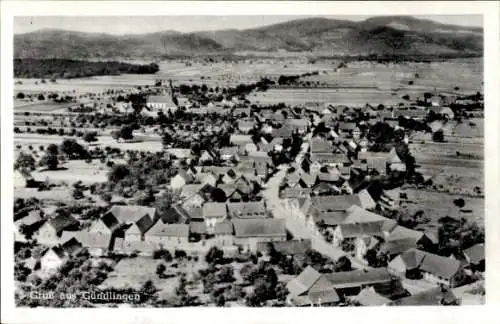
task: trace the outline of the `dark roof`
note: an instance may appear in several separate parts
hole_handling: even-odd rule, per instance
[[[444,303],[449,304],[457,300],[457,297],[453,293],[451,289],[437,287],[429,290],[396,300],[388,304],[390,306],[430,306],[441,305]]]
[[[346,223],[338,225],[340,230],[342,231],[342,236],[345,238],[353,237],[368,236],[377,236],[382,237],[383,235],[382,231],[383,221],[373,221],[375,222],[353,223]]]
[[[203,217],[206,218],[211,218],[213,217],[218,218],[226,218],[227,216],[226,203],[208,202],[203,205]]]
[[[67,254],[73,256],[79,253],[83,248],[82,244],[74,237],[62,244],[62,248],[64,249]]]
[[[287,255],[292,255],[290,256],[304,254],[311,249],[312,245],[310,239],[305,239],[303,240],[297,240],[279,241],[271,243],[276,251],[282,254]],[[257,249],[262,252],[267,250],[267,246],[269,242],[257,242]]]
[[[46,249],[42,254],[42,256],[46,255],[48,252],[52,250],[59,258],[64,259],[66,256],[66,254],[64,250],[61,246],[53,246],[53,247]]]
[[[49,220],[49,224],[53,227],[56,232],[58,233],[70,227],[75,226],[80,223],[76,220],[76,219],[71,216],[69,216],[59,215]]]
[[[445,257],[419,250],[415,249],[411,249],[400,255],[407,269],[413,269],[417,268],[424,272],[432,274],[441,278],[448,279],[452,278],[458,271],[461,267],[461,263],[457,260]]]
[[[180,218],[179,219],[178,223],[184,223],[191,218],[190,213],[181,206],[177,205],[174,205],[167,209],[164,214],[161,214],[161,221],[165,223],[166,223],[166,220],[171,219],[172,219],[171,216],[176,215]]]
[[[165,224],[159,220],[147,233],[148,236],[152,236],[173,237],[189,237],[189,225],[185,224]]]
[[[286,236],[285,223],[285,219],[233,219],[233,223],[236,237],[249,237]]]
[[[485,260],[485,249],[484,244],[480,243],[482,244],[477,244],[463,251],[464,254],[468,259],[471,264],[477,264],[484,260]]]
[[[292,296],[298,296],[308,291],[321,276],[322,275],[311,266],[307,266],[298,276],[293,279],[287,284],[287,288],[289,292]]]
[[[392,281],[394,278],[387,269],[383,268],[367,269],[349,271],[345,272],[329,273],[325,275],[328,279],[334,286],[337,289],[356,287],[364,285],[370,285],[382,283],[386,283]]]

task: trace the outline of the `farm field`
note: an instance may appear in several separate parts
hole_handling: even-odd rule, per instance
[[[15,99],[14,106],[14,111],[17,112],[21,111],[24,112],[43,112],[58,113],[62,113],[66,112],[69,105],[67,104],[60,104],[52,102],[50,103],[29,103],[21,102]]]
[[[247,97],[252,103],[263,104],[277,104],[281,102],[291,105],[300,105],[309,102],[315,102],[328,103],[334,105],[345,105],[358,107],[362,107],[367,104],[375,105],[382,104],[386,106],[394,106],[403,101],[400,95],[389,93],[386,91],[375,89],[359,89],[351,88],[327,89],[300,88],[296,89],[270,89],[265,92],[257,92]]]
[[[145,141],[139,142],[126,143],[124,142],[118,142],[108,135],[97,136],[98,140],[94,145],[101,146],[101,148],[108,146],[114,148],[118,148],[121,150],[133,150],[155,152],[163,151],[163,146],[159,137],[145,136],[135,136],[139,140],[143,139]],[[37,147],[40,145],[48,145],[53,144],[60,145],[64,138],[56,135],[21,134],[16,134],[14,138],[14,145],[26,146],[31,145]],[[76,140],[83,145],[88,145],[80,138]]]
[[[84,184],[90,185],[94,183],[103,183],[107,181],[108,168],[98,160],[93,160],[91,164],[81,160],[75,160],[73,161],[68,161],[61,164],[59,170],[41,170],[33,172],[32,176],[36,178],[49,178],[51,182],[71,184],[80,180]]]
[[[472,222],[477,222],[479,226],[484,226],[484,198],[474,198],[466,197],[444,193],[414,189],[401,189],[401,192],[405,192],[408,197],[408,202],[403,202],[401,206],[409,211],[410,214],[413,214],[420,210],[422,210],[426,216],[430,217],[431,219],[430,223],[423,226],[430,229],[439,227],[438,220],[443,217],[448,216],[459,219],[463,217]],[[454,205],[453,200],[458,198],[463,198],[465,201],[465,206],[461,209]]]

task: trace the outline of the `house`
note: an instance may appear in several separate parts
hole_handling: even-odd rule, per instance
[[[147,100],[146,106],[151,109],[165,111],[169,111],[173,112],[177,110],[177,106],[173,101],[171,96],[169,95],[161,95],[159,96],[149,96]]]
[[[185,224],[167,224],[159,221],[147,231],[145,235],[145,242],[152,244],[157,247],[171,247],[169,248],[185,245],[189,243],[189,225]]]
[[[62,242],[67,242],[64,244],[69,244],[68,242],[75,241],[88,251],[90,255],[97,257],[105,256],[109,252],[114,251],[114,239],[112,234],[103,234],[89,230],[84,230],[74,233],[68,232],[64,232],[61,239]]]
[[[249,107],[238,107],[233,109],[232,114],[235,117],[245,118],[246,117],[250,117],[251,113],[251,108]]]
[[[119,235],[127,241],[144,241],[144,235],[154,224],[157,220],[156,209],[154,208],[136,205],[121,206],[115,205],[102,217],[106,217],[108,223],[113,228],[120,231]]]
[[[480,243],[482,244],[477,244],[469,248],[464,250],[463,253],[467,262],[468,262],[469,267],[474,271],[478,271],[483,272],[485,271],[485,249],[484,244]]]
[[[160,215],[159,214],[160,220],[164,223],[171,223],[184,224],[188,222],[186,221],[193,219],[193,214],[179,205],[173,205],[170,207]],[[173,220],[177,220],[178,221],[173,221]]]
[[[423,232],[414,230],[398,225],[394,228],[386,238],[387,242],[391,242],[398,241],[402,242],[410,240],[414,242],[413,244],[415,248],[418,247],[424,250],[432,250],[435,245],[433,238],[430,238],[429,235]]]
[[[351,223],[359,223],[382,222],[382,228],[381,228],[383,236],[381,237],[385,238],[392,232],[397,225],[397,221],[377,214],[364,209],[358,205],[353,205],[346,210],[346,216],[343,222],[344,224]]]
[[[318,136],[312,138],[310,144],[310,153],[331,153],[334,151],[334,147],[332,143],[326,139]]]
[[[188,159],[192,158],[192,154],[191,149],[175,148],[169,148],[165,150],[166,152],[169,156],[173,156],[177,159],[181,160]]]
[[[222,147],[220,150],[220,158],[223,160],[227,161],[235,159],[238,159],[238,146],[231,146],[229,147]]]
[[[204,165],[212,163],[215,159],[216,157],[214,152],[210,150],[202,150],[200,156],[199,161],[201,165]]]
[[[37,241],[41,244],[52,246],[58,244],[63,231],[68,230],[76,230],[79,226],[79,222],[71,216],[59,215],[45,222],[38,230],[36,237]]]
[[[231,246],[234,244],[233,231],[233,225],[231,221],[226,219],[220,222],[216,223],[214,228],[213,235],[214,235],[217,246]]]
[[[171,178],[170,182],[170,186],[173,190],[177,190],[181,189],[184,185],[189,183],[193,181],[193,177],[189,175],[190,174],[183,170],[180,170],[175,176]]]
[[[40,266],[41,272],[45,275],[51,275],[55,274],[58,270],[68,259],[68,257],[65,252],[63,248],[59,246],[54,246],[47,249],[42,253],[40,260]]]
[[[363,269],[341,272],[329,273],[325,274],[328,280],[333,286],[341,297],[358,295],[362,290],[368,287],[382,288],[388,285],[396,285],[400,280],[399,278],[395,277],[385,268],[375,268],[371,269]]]
[[[387,157],[386,164],[387,173],[390,173],[391,171],[406,172],[406,165],[401,159],[397,153],[395,148],[393,147],[389,153]]]
[[[388,304],[388,306],[427,306],[450,305],[458,305],[459,301],[451,289],[444,287],[437,287],[417,293],[413,295],[395,300]]]
[[[233,218],[265,218],[267,215],[266,208],[263,201],[259,201],[257,202],[231,202],[227,204],[228,215]]]
[[[297,132],[300,134],[304,134],[307,130],[309,126],[310,123],[309,120],[305,119],[287,119],[285,122],[286,125],[292,129],[292,131]]]
[[[460,261],[450,258],[444,257],[415,249],[410,249],[398,256],[389,263],[388,268],[392,273],[405,277],[418,279],[422,278],[433,283],[444,284],[453,287],[459,286],[461,284],[466,280],[466,276]]]
[[[311,250],[312,246],[312,243],[310,239],[302,239],[298,240],[292,240],[272,242],[273,243],[265,242],[261,242],[257,244],[257,251],[264,255],[268,253],[270,247],[276,252],[288,257],[296,257],[300,258],[301,256],[305,255],[307,251]]]
[[[377,246],[383,237],[383,221],[372,221],[374,222],[354,223],[344,223],[337,226],[333,232],[332,244],[337,247],[341,246],[345,239],[350,239],[354,240],[354,248],[353,253],[356,258],[363,259],[367,251]]]
[[[366,288],[361,290],[361,292],[353,299],[362,306],[383,306],[388,304],[391,303],[391,300],[383,296],[377,292],[376,291],[373,287],[368,287]]]
[[[286,240],[285,219],[268,219],[270,218],[263,219],[259,218],[255,219],[240,219],[236,218],[232,220],[235,234],[234,240],[235,244],[241,247],[245,251],[256,251],[258,242],[267,242],[282,241]]]
[[[223,221],[227,218],[227,211],[225,203],[211,202],[206,202],[202,207],[202,212],[203,218],[207,226],[208,232],[213,232],[216,223]]]
[[[267,178],[269,174],[269,163],[266,161],[255,161],[254,163],[255,175],[263,178]]]
[[[46,221],[43,211],[39,210],[31,210],[23,217],[16,220],[14,223],[19,233],[24,235],[26,238],[30,238],[32,234],[36,232],[41,225]]]
[[[233,145],[237,146],[244,145],[249,143],[253,143],[252,137],[250,135],[236,134],[231,134],[230,137],[230,143]]]
[[[340,299],[335,289],[326,277],[317,271],[313,267],[308,266],[296,277],[289,282],[286,287],[289,293],[286,300],[289,305],[294,306],[334,305],[338,303]]]
[[[237,127],[240,132],[244,134],[248,134],[254,127],[255,126],[255,122],[252,120],[240,120],[238,121],[238,125]]]

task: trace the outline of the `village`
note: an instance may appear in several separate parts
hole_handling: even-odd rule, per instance
[[[122,302],[82,299],[33,299],[32,291],[137,293],[141,297],[129,303],[151,307],[212,305],[219,306],[304,306],[453,305],[481,303],[484,298],[484,224],[470,217],[477,212],[471,201],[484,199],[482,186],[471,183],[445,186],[434,183],[437,179],[414,148],[463,141],[473,146],[481,135],[470,135],[483,112],[483,95],[454,96],[425,92],[421,98],[395,107],[378,106],[348,107],[318,101],[295,105],[258,105],[248,99],[249,94],[291,84],[287,78],[266,79],[232,88],[211,89],[204,85],[176,85],[161,79],[148,86],[110,90],[77,96],[70,93],[15,94],[16,100],[27,102],[15,110],[15,175],[14,202],[16,302],[23,306],[81,307],[122,306]],[[420,192],[438,197],[442,213],[414,205]],[[62,97],[66,108],[44,112],[28,111],[33,102],[53,103]],[[455,160],[473,162],[475,156],[452,148]]]

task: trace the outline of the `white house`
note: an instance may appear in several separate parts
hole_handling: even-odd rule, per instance
[[[156,110],[168,111],[172,111],[173,112],[177,110],[177,106],[173,101],[171,96],[169,95],[161,95],[159,96],[149,96],[147,100],[147,104],[146,104],[148,108]]]

